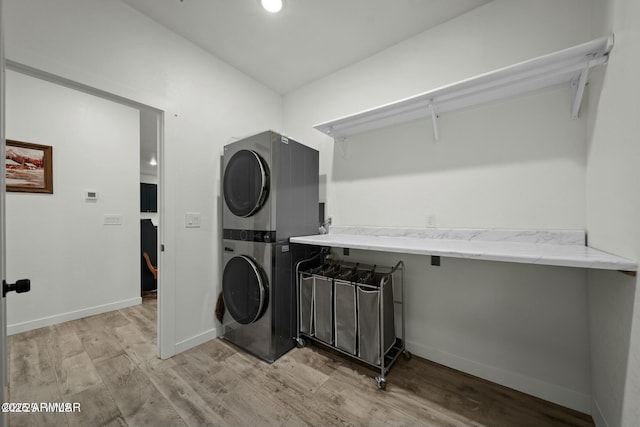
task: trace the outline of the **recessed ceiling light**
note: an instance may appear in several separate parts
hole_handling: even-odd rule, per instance
[[[263,8],[269,12],[273,13],[277,13],[278,12],[282,9],[283,5],[283,1],[281,0],[261,0],[261,4]]]

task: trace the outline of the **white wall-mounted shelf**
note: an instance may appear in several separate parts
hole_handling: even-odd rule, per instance
[[[613,43],[613,35],[556,52],[476,76],[404,99],[316,125],[313,127],[337,140],[343,140],[350,136],[364,132],[431,116],[433,122],[435,139],[440,138],[437,119],[440,114],[485,103],[514,97],[549,88],[558,87],[567,84],[572,88],[571,118],[577,118],[590,68],[606,62]]]

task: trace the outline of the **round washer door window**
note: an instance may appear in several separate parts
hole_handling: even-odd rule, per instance
[[[233,319],[242,324],[248,324],[258,320],[266,307],[267,295],[267,289],[265,276],[261,268],[251,258],[244,256],[238,256],[233,258],[226,264],[223,274],[223,297],[226,309],[233,318]]]
[[[267,166],[263,160],[256,152],[249,150],[240,150],[231,157],[225,169],[223,181],[223,191],[226,204],[229,209],[234,215],[242,217],[248,217],[256,213],[262,206],[267,197],[269,189],[269,175]]]

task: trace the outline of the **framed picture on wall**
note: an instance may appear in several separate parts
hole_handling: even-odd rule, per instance
[[[53,193],[52,152],[52,147],[44,145],[30,143],[10,140],[6,140],[5,164],[6,166],[6,191],[12,192]]]

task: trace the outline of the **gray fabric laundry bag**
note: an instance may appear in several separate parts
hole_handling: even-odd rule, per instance
[[[327,277],[315,276],[313,297],[314,301],[314,319],[315,337],[320,340],[329,344],[333,344],[334,340],[333,331],[333,319],[334,315],[333,306],[333,278]]]
[[[303,274],[301,275],[300,292],[300,332],[304,333],[310,336],[314,336],[313,313],[314,305],[313,292],[315,277]]]
[[[385,353],[394,345],[396,339],[395,332],[395,327],[393,293],[393,285],[392,280],[390,277],[381,289],[370,289],[361,287],[357,287],[357,333],[358,357],[374,365],[380,365],[381,361],[380,356],[380,294],[384,299],[384,344],[383,348]]]
[[[338,280],[335,280],[334,285],[335,323],[335,346],[340,349],[354,355],[357,353],[357,333],[356,286],[350,282]]]

